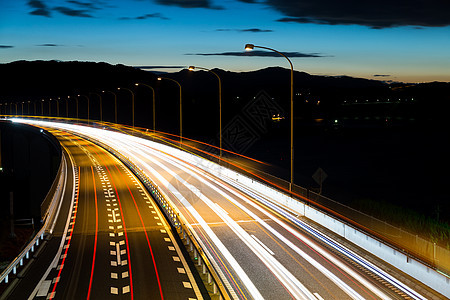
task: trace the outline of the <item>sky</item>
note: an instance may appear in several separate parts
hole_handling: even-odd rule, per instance
[[[209,69],[216,68],[238,72],[250,71],[273,66],[289,67],[287,60],[273,51],[254,51],[249,55],[243,55],[245,44],[249,43],[274,49],[288,55],[297,71],[303,71],[313,75],[350,76],[389,81],[416,82],[443,81],[450,82],[450,0],[269,0],[22,0],[0,0],[0,64],[20,60],[34,60],[91,61],[145,67],[172,72],[193,65]]]

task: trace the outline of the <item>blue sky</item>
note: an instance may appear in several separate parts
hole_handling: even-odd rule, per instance
[[[295,54],[291,58],[296,70],[321,75],[340,75],[407,82],[450,81],[450,1],[444,0],[380,0],[376,2],[361,0],[222,0],[78,0],[0,0],[0,62],[5,63],[17,60],[63,60],[98,61],[135,66],[184,66],[195,65],[207,68],[220,68],[232,71],[248,71],[273,66],[289,67],[283,57],[238,57],[247,42]]]

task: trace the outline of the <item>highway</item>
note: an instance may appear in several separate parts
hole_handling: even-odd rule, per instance
[[[109,299],[113,297],[120,299],[203,299],[200,289],[181,250],[180,246],[175,239],[172,231],[156,204],[138,180],[119,160],[103,149],[79,137],[56,130],[49,129],[60,141],[70,158],[74,172],[70,178],[71,184],[66,189],[66,194],[52,238],[27,273],[31,275],[23,279],[10,297],[14,299]]]
[[[51,126],[67,132],[73,132],[101,142],[119,151],[145,172],[160,188],[163,193],[187,220],[189,226],[214,266],[232,299],[426,299],[420,293],[403,282],[362,258],[353,251],[329,237],[314,236],[314,230],[305,220],[287,213],[271,205],[273,199],[252,188],[222,176],[216,165],[198,157],[188,158],[179,150],[150,141],[109,131],[59,123],[34,123],[42,126]],[[135,211],[132,204],[122,210],[117,196],[118,208],[116,218],[120,218],[124,236],[118,237],[119,227],[108,227],[108,217],[98,212],[100,228],[94,231],[94,211],[102,211],[107,214],[107,206],[97,208],[91,203],[89,227],[80,231],[84,233],[91,227],[90,234],[84,234],[79,243],[92,246],[97,244],[92,240],[98,238],[98,251],[113,251],[114,246],[122,239],[126,243],[115,251],[127,250],[121,258],[112,255],[107,259],[96,262],[102,268],[114,270],[108,263],[127,260],[132,263],[140,258],[132,254],[136,246],[132,229],[162,226],[151,222],[154,217],[149,210],[144,216],[145,207],[138,204],[145,201],[135,201]],[[90,178],[87,174],[84,180],[105,188],[102,202],[111,200],[110,190],[123,199],[122,193],[117,193],[115,187],[121,179],[132,176],[122,167],[110,167],[106,160],[107,155],[97,147],[91,146],[92,165]],[[103,286],[111,286],[119,281],[111,280],[107,274],[99,275],[94,272],[93,287],[98,281]],[[137,284],[131,285],[131,279],[122,277],[118,288],[145,292]],[[64,280],[62,271],[60,285],[69,285],[61,289],[70,296],[78,293],[70,288],[70,275]],[[83,261],[88,266],[92,261],[92,249]],[[83,291],[92,288],[85,278]],[[144,279],[134,279],[140,272],[133,272],[133,283]],[[149,256],[139,262],[147,263],[153,259]],[[145,248],[145,238],[141,238],[140,247]],[[140,186],[135,180],[125,184]],[[127,272],[127,267],[122,265],[121,273]],[[80,218],[87,217],[79,208]],[[97,171],[98,183],[92,179]],[[129,233],[128,240],[126,236],[125,223]],[[172,261],[167,255],[165,263]],[[84,258],[78,251],[76,256]],[[143,216],[136,216],[140,210]],[[147,246],[146,253],[152,252]],[[127,274],[132,275],[130,267]],[[104,175],[104,182],[99,181]]]

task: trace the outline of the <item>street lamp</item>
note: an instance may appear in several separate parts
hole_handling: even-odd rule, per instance
[[[59,97],[56,99],[55,100],[57,104],[57,116],[59,119],[59,101],[57,100],[60,100],[60,97]]]
[[[80,95],[79,93],[78,97],[84,96],[85,97],[86,97],[88,104],[87,110],[88,114],[88,126],[90,122],[90,101],[89,97],[85,95]]]
[[[114,95],[115,111],[115,122],[117,125],[117,95],[113,92],[111,91],[107,91],[103,90],[102,93],[104,93],[108,92]]]
[[[173,79],[165,77],[159,77],[156,79],[160,81],[163,79],[169,80],[175,82],[179,87],[179,106],[180,124],[180,145],[182,142],[182,88],[179,82]]]
[[[134,94],[132,90],[131,89],[118,87],[117,89],[119,90],[124,89],[122,90],[127,90],[131,93],[132,97],[132,122],[133,130],[134,132],[135,125],[134,118],[135,120],[134,115],[135,117],[134,108],[135,107],[134,100]]]
[[[151,89],[152,90],[153,110],[153,132],[155,133],[156,116],[155,101],[155,92],[154,88],[146,84],[142,83],[135,83],[135,87],[136,86],[142,85],[147,87]]]
[[[78,96],[74,96],[74,97],[76,101],[76,118],[78,122],[79,116],[79,109]]]
[[[222,89],[221,80],[217,73],[216,73],[210,69],[205,68],[201,67],[189,66],[188,70],[193,71],[197,68],[198,69],[207,71],[211,73],[217,77],[219,85],[219,148],[220,152],[219,156],[219,160],[221,160],[222,156]]]
[[[93,92],[88,93],[90,94],[94,94],[98,96],[100,100],[100,122],[102,122],[102,98],[100,94]]]
[[[44,99],[42,99],[41,102],[41,116],[45,115],[44,114],[43,110],[45,109],[43,109]]]
[[[66,99],[66,118],[68,118],[68,101],[70,98],[70,96],[67,96]]]
[[[293,93],[293,65],[289,58],[284,54],[274,49],[266,47],[260,46],[256,46],[252,44],[246,44],[245,46],[245,50],[250,51],[254,49],[254,48],[258,48],[272,51],[277,53],[282,56],[289,62],[291,71],[290,74],[290,170],[290,176],[290,180],[289,191],[292,191],[294,171],[294,156],[293,133],[293,124],[294,116]]]

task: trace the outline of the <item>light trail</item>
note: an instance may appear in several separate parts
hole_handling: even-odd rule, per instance
[[[293,296],[304,299],[317,299],[316,294],[311,292],[281,264],[260,240],[255,239],[244,230],[217,201],[213,201],[192,184],[188,183],[176,172],[158,160],[169,164],[186,174],[199,181],[213,191],[217,193],[244,212],[274,236],[307,261],[353,299],[364,299],[362,296],[332,272],[301,249],[284,235],[276,230],[255,213],[245,206],[238,199],[263,214],[282,228],[297,240],[305,244],[330,265],[340,272],[344,272],[353,278],[380,298],[385,299],[389,297],[374,285],[340,261],[315,242],[305,236],[292,226],[281,220],[268,210],[259,204],[260,203],[272,210],[332,248],[359,264],[399,289],[414,299],[425,299],[424,297],[392,276],[332,239],[324,235],[295,217],[274,203],[275,201],[262,192],[255,190],[253,186],[246,186],[228,178],[223,175],[219,166],[206,160],[171,147],[135,137],[104,130],[75,125],[50,122],[34,121],[25,120],[24,122],[50,127],[54,127],[87,136],[110,146],[117,150],[145,171],[150,178],[154,178],[172,193],[199,225],[212,243],[221,253],[245,287],[254,298],[263,298],[245,271],[200,214],[178,189],[152,166],[160,167],[164,172],[179,182],[197,197],[225,223],[231,230],[264,264]],[[222,275],[222,279],[234,281],[233,275],[228,274],[226,278]]]

